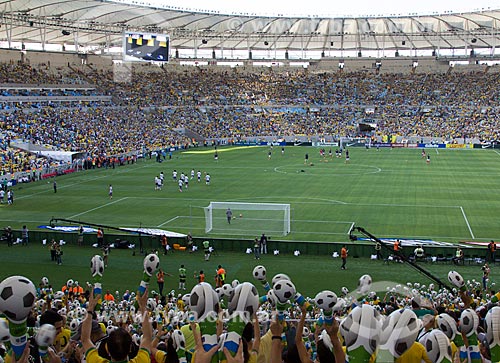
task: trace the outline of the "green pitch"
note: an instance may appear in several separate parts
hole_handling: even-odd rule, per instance
[[[137,164],[108,169],[98,169],[57,177],[58,193],[53,192],[51,180],[21,185],[14,188],[16,197],[14,206],[0,205],[0,223],[19,229],[24,224],[33,229],[55,217],[120,227],[152,227],[201,236],[205,236],[205,219],[203,209],[212,201],[287,203],[291,205],[291,233],[284,237],[279,232],[269,234],[275,239],[310,241],[345,241],[353,222],[379,237],[417,238],[451,242],[473,240],[486,241],[500,237],[500,201],[497,197],[500,190],[500,154],[494,150],[427,150],[432,159],[428,165],[418,149],[370,149],[352,148],[350,152],[351,160],[347,165],[344,158],[320,158],[318,148],[286,147],[283,156],[280,147],[275,147],[269,160],[269,147],[219,148],[219,161],[214,161],[213,150],[201,148],[174,154],[173,159],[158,163],[153,160],[140,160]],[[248,228],[251,214],[235,212],[236,219],[223,230],[208,236],[249,239],[259,235],[267,228],[265,221]],[[202,181],[190,180],[189,189],[179,192],[177,184],[172,179],[173,169],[190,174],[191,169],[203,171]],[[162,170],[165,175],[165,184],[162,191],[154,191],[154,179]],[[112,201],[108,196],[108,185],[113,184],[114,195]],[[211,175],[211,185],[205,185],[205,172]],[[304,164],[304,154],[309,153],[310,166]],[[226,218],[223,210],[215,218]]]
[[[383,294],[386,290],[386,286],[397,283],[416,282],[427,285],[432,282],[409,267],[403,264],[369,260],[365,258],[348,258],[347,270],[340,270],[341,261],[327,256],[264,255],[260,260],[255,260],[252,255],[241,253],[226,253],[222,251],[216,256],[212,256],[209,262],[204,261],[203,253],[199,251],[192,254],[181,252],[159,256],[163,270],[173,275],[166,277],[164,293],[174,289],[178,292],[178,269],[183,263],[187,270],[187,293],[196,284],[194,273],[203,270],[206,276],[206,281],[214,284],[215,271],[219,263],[226,268],[228,283],[237,278],[240,282],[249,281],[256,285],[260,294],[264,294],[264,290],[258,281],[252,278],[253,268],[259,264],[266,266],[269,280],[277,273],[285,273],[289,275],[299,291],[306,296],[314,297],[318,292],[328,288],[338,294],[344,285],[351,291],[355,290],[359,277],[368,273],[379,287],[378,291]],[[48,249],[38,244],[27,248],[19,245],[10,248],[4,245],[0,246],[0,280],[10,275],[19,274],[28,277],[37,285],[43,276],[48,277],[55,290],[60,290],[63,284],[70,278],[79,281],[83,287],[87,281],[91,282],[90,267],[90,260],[93,255],[102,251],[88,247],[64,246],[63,265],[58,265],[51,261]],[[105,270],[102,282],[104,291],[109,290],[113,293],[118,290],[122,295],[126,288],[134,292],[139,285],[142,275],[142,256],[133,256],[131,250],[112,250],[109,259],[109,265]],[[466,280],[474,279],[480,282],[482,274],[481,265],[455,266],[451,264],[431,263],[420,264],[447,283],[447,273],[451,270],[458,270]],[[494,283],[500,276],[500,271],[494,267],[490,276],[490,288],[496,289]],[[154,276],[149,289],[159,291]]]
[[[113,169],[98,169],[57,177],[58,191],[53,193],[52,180],[16,186],[14,206],[0,205],[0,224],[19,230],[24,223],[32,230],[55,217],[120,227],[145,227],[160,228],[183,233],[191,232],[196,237],[205,236],[205,222],[203,209],[212,201],[287,203],[291,205],[291,233],[286,236],[272,235],[273,239],[309,241],[347,241],[347,234],[353,222],[379,237],[420,238],[451,242],[472,240],[483,241],[498,240],[500,233],[500,202],[499,198],[500,154],[493,150],[426,150],[432,157],[429,165],[421,156],[421,150],[399,149],[350,149],[351,160],[347,165],[344,158],[320,158],[318,148],[286,147],[283,156],[280,147],[275,147],[269,160],[268,147],[246,148],[219,148],[219,161],[214,161],[213,150],[201,148],[174,154],[173,159],[158,163],[152,159]],[[304,294],[313,295],[321,289],[339,290],[343,285],[353,290],[359,277],[368,271],[376,281],[413,281],[430,282],[407,267],[399,264],[386,265],[381,262],[350,258],[347,271],[340,271],[340,261],[329,256],[263,256],[259,262],[266,266],[271,276],[279,272],[288,273]],[[90,279],[89,266],[90,257],[100,251],[92,248],[64,247],[63,266],[51,262],[47,248],[32,239],[30,248],[0,246],[0,276],[23,274],[38,282],[41,276],[48,276],[57,289],[70,277],[84,283]],[[161,257],[162,267],[175,276],[166,279],[166,289],[177,288],[176,272],[181,263],[185,264],[190,275],[202,268],[211,282],[217,264],[223,263],[228,271],[228,279],[251,280],[251,272],[256,263],[251,255],[222,252],[205,263],[201,252],[193,254],[181,253]],[[131,250],[115,250],[110,257],[110,265],[104,276],[104,289],[116,290],[135,289],[141,278],[142,256],[132,256]],[[249,239],[260,235],[265,223],[257,224],[254,230],[240,228],[252,215],[235,213],[236,219],[221,233],[208,236]],[[203,171],[202,181],[190,180],[189,188],[181,193],[172,178],[173,169],[190,174],[191,169]],[[457,267],[466,279],[481,279],[480,265]],[[444,280],[452,265],[426,264],[427,268]],[[165,175],[165,184],[162,191],[154,191],[154,179],[162,170]],[[204,183],[205,172],[211,175],[210,186]],[[108,197],[109,183],[113,185],[113,200]],[[304,154],[309,153],[309,166],[304,164]],[[498,276],[494,268],[491,277],[494,282]],[[192,278],[188,287],[192,287],[196,281]]]

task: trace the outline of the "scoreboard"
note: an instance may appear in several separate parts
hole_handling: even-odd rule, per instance
[[[136,60],[137,61],[146,61],[167,62],[169,61],[170,39],[168,35],[136,32],[124,32],[123,59],[130,61]]]

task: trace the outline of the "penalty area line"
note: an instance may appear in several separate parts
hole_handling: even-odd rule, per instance
[[[473,233],[470,225],[466,215],[461,205],[460,207],[459,207],[465,220],[467,226],[469,230],[470,234],[473,239],[475,239],[475,237]]]
[[[67,217],[67,219],[72,219],[77,217],[91,212],[108,206],[122,201],[128,199],[128,197],[124,197],[122,198],[105,204],[88,210],[81,213],[80,213]]]
[[[175,217],[168,220],[163,223],[156,226],[158,228],[163,226],[173,221],[174,221],[180,217],[178,216]]]

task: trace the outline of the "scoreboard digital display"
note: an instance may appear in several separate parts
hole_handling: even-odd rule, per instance
[[[124,44],[123,48],[124,52],[123,57],[124,60],[167,62],[169,61],[169,46],[170,40],[168,35],[147,33],[129,32],[124,33]]]

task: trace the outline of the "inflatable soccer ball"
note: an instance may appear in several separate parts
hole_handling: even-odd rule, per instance
[[[486,338],[488,343],[490,347],[494,347],[500,345],[500,307],[496,306],[491,309],[487,313],[485,318],[486,332]]]
[[[470,309],[465,309],[462,313],[460,317],[460,326],[461,332],[468,336],[472,335],[472,334],[476,333],[477,329],[479,325],[479,318],[475,312],[474,310],[469,308]]]
[[[465,282],[463,278],[458,272],[454,271],[450,271],[448,274],[448,279],[450,283],[459,288],[463,287],[465,284]]]
[[[398,358],[412,346],[418,336],[419,328],[417,321],[418,319],[415,313],[409,309],[401,309],[395,311],[388,316],[383,323],[380,336],[380,348],[389,351],[393,357]]]
[[[372,279],[371,276],[366,274],[367,275],[362,275],[359,279],[358,283],[357,290],[359,293],[364,294],[368,293],[370,291],[372,283]]]
[[[273,286],[274,293],[276,297],[280,303],[286,303],[289,299],[293,298],[296,292],[296,289],[293,283],[289,280],[278,280]]]
[[[364,304],[360,306],[355,307],[347,317],[340,323],[340,331],[344,339],[348,351],[352,351],[362,346],[369,354],[373,354],[378,346],[380,335],[380,331],[381,325],[378,318],[379,313],[373,306]]]
[[[454,319],[449,315],[445,313],[443,313],[438,315],[436,320],[438,329],[442,331],[450,340],[454,340],[455,337],[457,333],[457,325]]]
[[[49,279],[46,277],[42,277],[41,282],[41,283],[43,287],[47,287],[49,284]]]
[[[229,297],[230,297],[232,292],[233,292],[234,288],[229,284],[224,284],[221,288],[224,296]]]
[[[232,281],[231,284],[231,285],[233,289],[237,287],[240,283],[239,280],[236,279]]]
[[[69,325],[70,331],[74,333],[76,333],[78,328],[80,324],[80,320],[78,319],[72,319]]]
[[[330,311],[333,309],[337,302],[337,296],[334,292],[326,290],[319,292],[314,299],[314,301],[317,307],[324,310],[325,311]]]
[[[261,281],[265,281],[266,279],[266,269],[264,266],[260,265],[258,266],[256,266],[253,270],[253,276],[256,280]]]
[[[192,294],[186,294],[182,296],[182,300],[185,306],[189,308],[190,299],[190,295]]]
[[[216,292],[218,296],[219,300],[223,298],[224,294],[223,289],[222,291],[222,287],[219,287],[215,289]]]
[[[156,309],[157,305],[157,303],[155,299],[153,298],[148,298],[146,305],[146,308],[150,311],[154,311]]]
[[[66,286],[69,287],[73,287],[74,285],[74,280],[72,279],[68,279],[66,283]]]
[[[278,302],[278,300],[273,289],[270,289],[267,293],[267,301],[272,305],[270,306],[275,307]]]
[[[291,280],[288,275],[280,273],[280,274],[275,275],[272,279],[271,284],[271,286],[274,286],[275,283],[280,280]]]
[[[36,297],[36,289],[33,283],[25,277],[21,276],[12,276],[3,280],[0,284],[0,311],[11,321],[17,323],[21,323],[25,321],[35,303]]]
[[[429,359],[434,363],[439,363],[446,359],[448,362],[452,362],[452,354],[450,341],[442,331],[438,329],[434,329],[429,333],[427,338],[425,342],[425,346]]]
[[[218,297],[216,293],[213,289],[211,285],[205,282],[203,282],[196,285],[192,290],[190,296],[189,304],[190,308],[197,316],[197,320],[202,320],[210,313],[215,311],[216,313],[219,309],[219,302]]]
[[[53,325],[47,324],[45,324],[40,327],[35,337],[36,343],[41,347],[47,347],[53,344],[54,341],[56,336],[56,329]]]
[[[233,293],[229,302],[228,310],[229,314],[231,314],[236,311],[244,312],[248,313],[248,319],[257,311],[259,303],[259,299],[258,292],[255,286],[248,282],[244,282],[236,287]]]
[[[176,350],[177,351],[180,349],[185,350],[186,346],[185,338],[181,330],[174,330],[171,335],[173,342],[174,347]]]
[[[160,262],[159,257],[155,254],[148,254],[144,259],[143,266],[144,264],[144,271],[150,276],[159,268],[160,264]]]
[[[100,255],[96,255],[92,257],[90,267],[92,276],[94,277],[97,275],[103,276],[102,275],[104,271],[104,263],[103,259]]]

